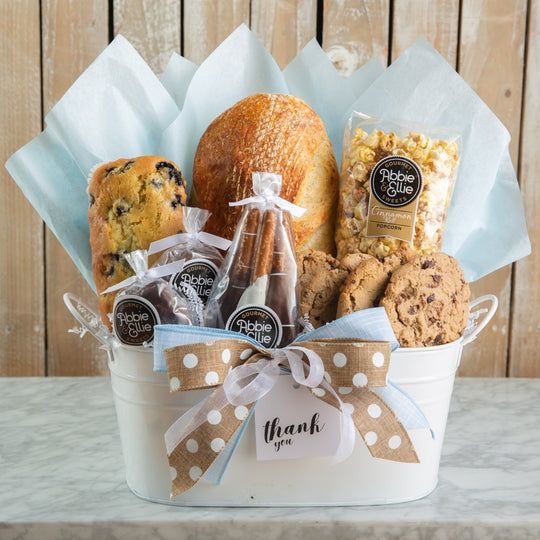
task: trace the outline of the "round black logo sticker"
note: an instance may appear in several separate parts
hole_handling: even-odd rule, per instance
[[[138,346],[152,343],[154,336],[154,326],[160,323],[159,316],[154,306],[144,298],[132,295],[119,296],[115,304],[113,314],[113,325],[115,333],[120,342],[127,345]]]
[[[179,288],[182,283],[187,284],[194,288],[202,302],[206,305],[213,285],[217,275],[217,267],[211,261],[200,259],[193,259],[185,264],[182,271],[172,276],[170,281],[175,287]]]
[[[420,193],[422,186],[422,177],[421,172],[417,164],[413,161],[407,158],[399,156],[389,156],[379,161],[372,170],[370,175],[371,191],[378,201],[389,207],[403,207],[414,201]]]
[[[226,325],[226,329],[238,332],[253,338],[263,346],[267,348],[274,348],[281,342],[282,334],[282,326],[279,318],[275,312],[266,306],[254,305],[249,305],[237,309],[229,318]]]

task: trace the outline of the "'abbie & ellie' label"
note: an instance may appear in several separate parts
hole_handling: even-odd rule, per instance
[[[233,312],[226,323],[226,329],[238,332],[248,336],[260,343],[263,347],[270,348],[277,347],[281,342],[283,331],[282,324],[277,314],[267,306],[255,305],[248,305],[240,308]]]
[[[213,285],[217,275],[218,270],[214,263],[208,260],[202,259],[193,259],[185,263],[182,271],[172,276],[170,281],[175,287],[179,288],[181,284],[188,284],[196,291],[203,304],[206,305]]]
[[[388,156],[379,161],[371,171],[370,180],[371,195],[370,196],[367,217],[367,237],[387,236],[408,242],[412,241],[414,234],[414,225],[418,203],[418,199],[421,192],[423,183],[421,171],[417,164],[410,159],[402,156]]]
[[[133,295],[127,295],[118,297],[115,303],[113,313],[113,326],[115,334],[122,344],[134,346],[141,346],[145,344],[150,344],[154,338],[154,326],[160,323],[160,318],[154,306],[147,300],[141,297]]]

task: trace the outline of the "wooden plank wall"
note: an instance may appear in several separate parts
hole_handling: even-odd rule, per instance
[[[540,320],[536,307],[540,302],[540,257],[534,249],[540,230],[540,189],[537,182],[540,166],[536,141],[540,127],[540,101],[537,95],[540,69],[540,3],[535,0],[84,0],[6,0],[0,3],[0,86],[4,99],[0,114],[0,157],[4,159],[42,128],[43,117],[74,80],[117,33],[125,34],[157,73],[163,69],[172,51],[177,51],[198,64],[241,22],[250,26],[283,68],[310,39],[316,37],[345,76],[374,55],[389,63],[420,36],[426,37],[471,85],[504,122],[512,136],[511,153],[514,164],[519,171],[534,255],[473,284],[475,296],[491,291],[501,299],[499,313],[480,338],[465,352],[460,374],[478,376],[540,376]],[[90,299],[90,291],[54,237],[46,229],[4,170],[0,171],[0,375],[87,375],[107,373],[104,356],[90,337],[80,340],[66,331],[73,323],[62,304],[61,293],[66,289]]]

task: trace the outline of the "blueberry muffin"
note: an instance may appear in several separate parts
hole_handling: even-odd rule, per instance
[[[137,249],[147,249],[151,242],[182,231],[182,208],[186,203],[186,186],[185,181],[177,165],[170,160],[157,156],[144,156],[136,158],[121,159],[101,165],[93,173],[89,182],[88,190],[90,201],[89,213],[90,237],[93,274],[98,293],[130,276],[133,273],[123,255]],[[99,306],[103,322],[110,326],[108,315],[112,310],[115,293],[99,296]]]

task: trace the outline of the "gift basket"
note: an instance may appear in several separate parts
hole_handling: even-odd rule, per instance
[[[85,332],[91,333],[107,352],[128,486],[140,498],[173,505],[271,506],[388,504],[421,498],[435,489],[453,383],[463,350],[488,324],[498,305],[494,295],[471,299],[469,283],[530,253],[518,183],[508,154],[509,134],[497,118],[436,51],[420,40],[386,70],[373,60],[348,79],[341,78],[318,45],[311,41],[283,72],[244,25],[225,40],[196,70],[175,54],[160,81],[123,37],[117,37],[79,78],[46,118],[46,130],[7,160],[8,171],[60,241],[97,295],[97,310],[67,292],[64,301]]]

